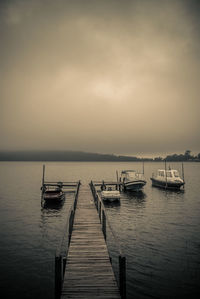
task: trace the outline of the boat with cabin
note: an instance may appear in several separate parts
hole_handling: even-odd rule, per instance
[[[139,191],[146,185],[146,181],[144,175],[144,173],[138,172],[135,170],[123,170],[121,173],[121,179],[120,177],[123,187],[124,191]]]
[[[153,173],[151,178],[152,184],[152,186],[168,189],[180,189],[185,183],[184,179],[181,178],[179,173],[177,170],[168,168],[170,169],[166,170],[167,169],[159,169],[156,174]]]

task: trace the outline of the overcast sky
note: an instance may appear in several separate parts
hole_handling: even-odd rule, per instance
[[[4,1],[0,0],[0,150],[42,149],[57,150],[77,150],[104,153],[125,154],[143,156],[179,152],[189,149],[195,152],[200,152],[200,119],[199,115],[200,107],[200,1],[186,0],[134,0],[130,1],[108,0],[47,0],[16,0]]]

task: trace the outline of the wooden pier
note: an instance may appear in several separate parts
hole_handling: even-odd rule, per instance
[[[90,185],[85,185],[77,188],[77,191],[74,202],[69,214],[66,233],[68,234],[66,248],[66,254],[64,257],[61,253],[61,248],[57,252],[55,262],[55,297],[64,299],[69,298],[102,298],[109,299],[126,298],[125,283],[125,258],[120,255],[119,258],[119,288],[113,271],[106,243],[106,216],[103,204],[92,182]]]

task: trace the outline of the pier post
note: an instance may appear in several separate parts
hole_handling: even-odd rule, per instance
[[[63,277],[64,279],[65,270],[67,259],[67,257],[65,256],[63,257],[62,258],[62,263],[63,267],[62,265],[63,271]]]
[[[101,202],[99,200],[99,212],[100,224],[102,220],[101,219]]]
[[[55,299],[59,299],[61,294],[62,287],[63,275],[63,264],[62,257],[60,254],[59,256],[55,256]]]
[[[77,191],[75,195],[74,206],[74,210],[75,212],[76,208],[78,197],[79,189],[81,184],[80,181],[78,182]]]
[[[106,218],[104,210],[102,212],[102,229],[104,236],[104,237],[106,241]]]
[[[120,290],[120,294],[122,299],[126,299],[126,260],[125,256],[123,256],[119,255],[119,280]]]
[[[69,246],[71,238],[72,233],[73,223],[74,212],[72,211],[71,211],[69,219],[69,226],[68,241],[68,246]]]
[[[44,187],[45,173],[45,165],[43,165],[43,170],[42,183],[42,187],[43,189]],[[45,191],[42,189],[42,193],[43,192]]]

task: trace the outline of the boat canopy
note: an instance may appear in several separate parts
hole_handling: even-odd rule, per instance
[[[158,176],[162,176],[165,177],[163,176],[172,177],[180,177],[179,172],[176,170],[163,170],[159,169],[158,172]]]
[[[130,172],[137,172],[134,170],[124,170],[120,173],[124,174]]]

